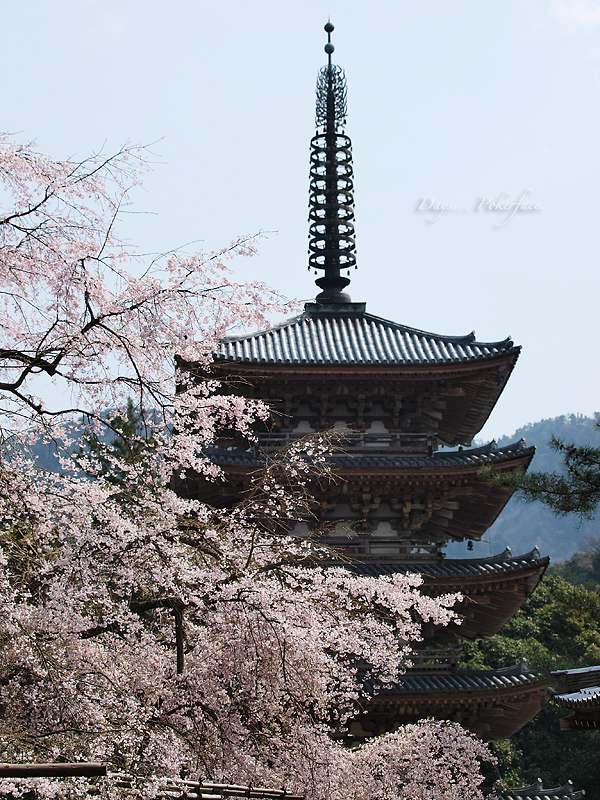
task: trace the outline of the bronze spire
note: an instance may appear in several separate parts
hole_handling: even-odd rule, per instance
[[[323,270],[324,274],[315,281],[322,291],[316,298],[317,304],[323,305],[351,303],[350,297],[344,290],[351,280],[341,272],[356,266],[354,231],[353,171],[352,166],[351,140],[343,131],[346,119],[346,81],[344,71],[330,61],[334,49],[330,36],[335,27],[329,22],[324,26],[329,38],[324,50],[328,55],[328,64],[320,70],[317,81],[316,100],[316,135],[311,139],[309,211],[309,269]]]

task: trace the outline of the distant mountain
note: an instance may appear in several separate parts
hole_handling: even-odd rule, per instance
[[[64,457],[66,453],[64,441],[59,438],[51,442],[40,436],[39,439],[29,444],[28,450],[33,457],[38,468],[52,472],[59,473],[63,472],[60,461],[59,454]],[[70,454],[76,453],[83,444],[83,437],[87,427],[82,416],[78,419],[66,423],[66,428],[69,437],[73,442],[69,449]],[[107,445],[114,437],[108,430],[100,437]],[[107,416],[113,412],[109,410],[103,413]]]
[[[449,546],[446,553],[451,557],[484,556],[501,552],[506,546],[510,546],[514,555],[527,552],[537,545],[543,555],[551,555],[553,563],[565,561],[581,548],[587,537],[600,536],[600,518],[590,522],[582,522],[575,516],[557,516],[540,503],[527,503],[514,496],[488,531],[483,542],[475,543],[473,551],[468,552],[464,543]],[[550,449],[548,443],[552,435],[568,443],[600,445],[600,432],[594,425],[600,414],[596,414],[593,418],[572,414],[528,424],[516,431],[513,435],[500,437],[498,444],[502,446],[524,438],[528,445],[536,445],[536,452],[530,469],[537,471],[561,471],[561,456]]]

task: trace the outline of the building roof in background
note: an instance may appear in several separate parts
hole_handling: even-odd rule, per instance
[[[572,781],[560,787],[552,788],[544,788],[542,781],[539,779],[533,784],[525,787],[519,788],[495,789],[483,790],[485,795],[503,800],[581,800],[585,795],[585,790],[574,791]]]

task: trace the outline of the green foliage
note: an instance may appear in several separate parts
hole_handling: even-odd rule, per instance
[[[596,541],[588,544],[583,552],[575,553],[571,558],[564,562],[552,565],[549,570],[550,574],[562,577],[566,580],[575,585],[580,585],[591,591],[600,591],[600,541]]]
[[[504,547],[510,546],[515,554],[530,551],[536,544],[544,556],[549,553],[554,561],[563,561],[571,557],[581,546],[582,541],[598,532],[598,524],[576,515],[557,515],[542,503],[529,503],[517,492],[485,535],[485,542],[475,546],[474,555],[483,556],[501,552]],[[499,439],[498,444],[503,446],[523,437],[529,445],[535,445],[536,451],[531,468],[538,472],[561,473],[562,455],[549,446],[552,435],[565,442],[572,442],[576,445],[598,446],[597,416],[593,418],[572,414],[528,424],[511,435]],[[450,549],[454,557],[465,557],[470,554],[456,546]]]
[[[522,772],[520,766],[520,761],[521,753],[512,740],[500,740],[489,743],[491,751],[497,760],[497,764],[493,765],[488,764],[484,765],[482,770],[484,774],[484,786],[497,785],[498,784],[511,787],[517,787],[525,785],[522,779]]]
[[[505,626],[499,634],[489,639],[464,644],[463,663],[465,668],[482,669],[494,669],[507,666],[525,658],[532,669],[547,677],[551,671],[600,663],[600,595],[569,583],[562,578],[549,576],[542,581],[532,596]]]
[[[547,576],[532,596],[506,625],[500,634],[490,639],[465,644],[462,665],[466,668],[493,669],[513,664],[524,656],[532,669],[547,677],[551,671],[600,663],[600,595],[581,586],[575,586],[558,576]],[[576,788],[585,788],[588,800],[600,799],[600,737],[597,732],[560,733],[560,718],[567,712],[548,703],[540,714],[507,742],[494,742],[491,747],[499,760],[498,771],[508,785],[517,786],[531,784],[540,776],[547,787],[561,785],[568,779],[572,780]]]
[[[519,476],[518,490],[527,501],[541,501],[557,514],[577,513],[586,519],[592,519],[600,499],[600,448],[589,445],[577,445],[573,443],[566,443],[552,435],[550,442],[551,449],[560,454],[562,461],[562,472],[532,472]]]
[[[499,760],[498,770],[507,784],[513,786],[524,786],[533,783],[537,778],[541,778],[545,787],[563,786],[569,779],[576,789],[585,789],[587,800],[600,800],[600,732],[589,731],[562,733],[559,728],[564,711],[549,703],[544,706],[539,714],[508,742],[492,742],[492,750]]]
[[[156,447],[156,443],[146,422],[146,412],[142,409],[136,409],[132,399],[128,398],[126,407],[107,416],[107,433],[105,437],[101,437],[96,430],[86,428],[82,436],[83,443],[76,456],[79,463],[85,471],[96,476],[102,476],[117,487],[122,487],[125,482],[124,469],[137,466],[147,468],[148,454]]]

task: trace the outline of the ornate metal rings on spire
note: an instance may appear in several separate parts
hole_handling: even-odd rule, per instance
[[[351,282],[348,277],[342,276],[341,271],[356,265],[354,233],[353,180],[351,141],[341,130],[346,120],[346,82],[343,70],[331,62],[332,45],[330,37],[333,26],[329,22],[325,27],[329,40],[325,48],[329,58],[329,64],[321,69],[317,82],[316,122],[317,134],[311,139],[309,215],[309,264],[311,268],[324,270],[324,275],[315,281],[322,290],[316,300],[322,304],[350,302],[350,296],[342,290]]]
[[[329,97],[333,98],[332,108],[333,112],[333,124],[337,126],[344,126],[346,122],[347,108],[346,100],[347,94],[346,80],[344,71],[337,65],[329,64],[321,69],[317,78],[316,99],[316,110],[315,123],[317,127],[326,127],[329,117]]]

